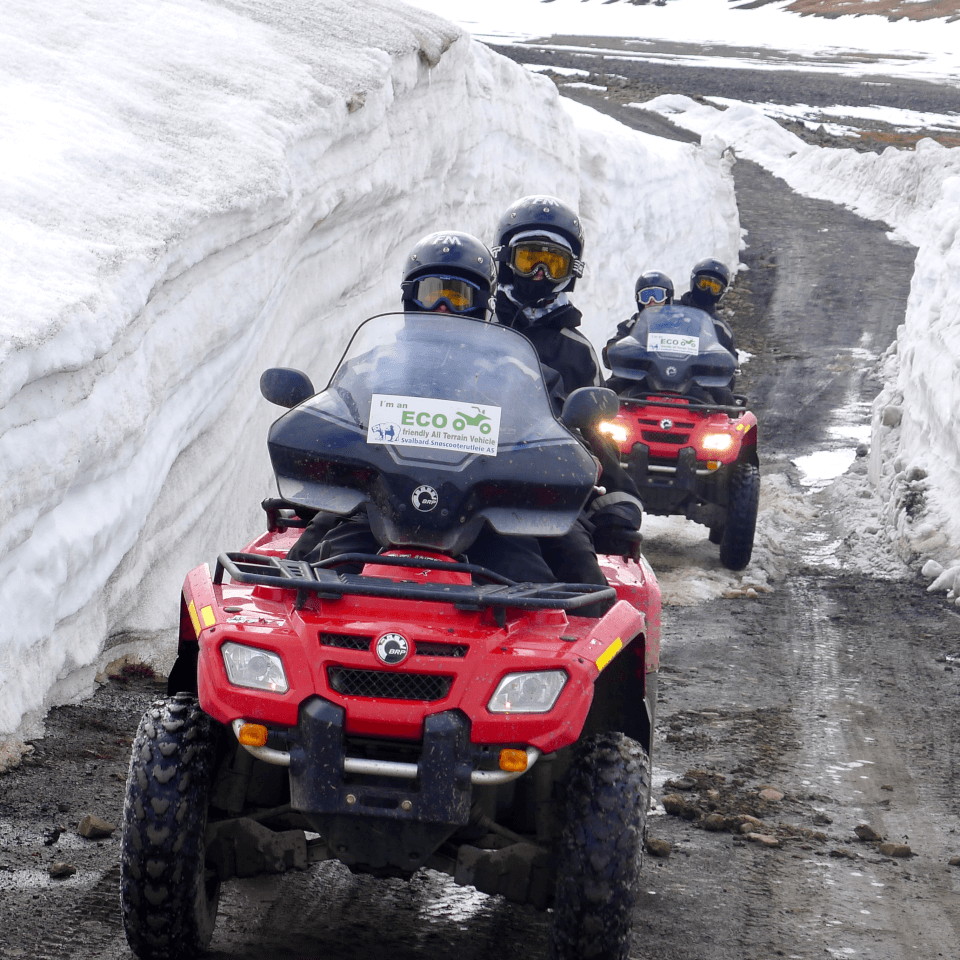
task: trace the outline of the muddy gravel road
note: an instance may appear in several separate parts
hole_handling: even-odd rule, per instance
[[[862,561],[866,532],[849,530],[853,509],[831,490],[805,492],[793,459],[837,443],[829,428],[841,410],[867,417],[866,404],[877,391],[872,362],[893,339],[905,307],[914,251],[889,242],[884,229],[826,203],[803,200],[753,164],[738,162],[735,172],[748,267],[726,300],[741,346],[754,355],[740,382],[759,418],[762,476],[804,507],[777,529],[777,570],[763,589],[729,590],[726,597],[687,604],[697,581],[716,574],[720,564],[712,550],[686,551],[666,534],[649,534],[644,550],[666,586],[653,813],[631,956],[637,960],[819,960],[824,957],[929,960],[960,955],[960,617],[907,571],[893,577],[882,542],[874,544],[881,578],[848,561],[854,543]],[[119,826],[130,746],[141,714],[163,685],[129,667],[106,682],[92,701],[52,711],[46,735],[17,769],[0,776],[0,957],[129,958],[118,913]],[[226,886],[211,958],[282,958],[511,960],[544,955],[546,917],[422,872],[409,884],[353,876],[335,863],[308,872]],[[621,106],[663,80],[638,76],[613,99],[580,90],[576,95],[642,129],[683,138],[657,118]],[[698,94],[711,95],[719,79],[706,70]],[[726,76],[726,96],[750,98]]]

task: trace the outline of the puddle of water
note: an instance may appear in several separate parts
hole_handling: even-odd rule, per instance
[[[803,475],[800,480],[803,486],[811,488],[815,492],[823,489],[839,476],[843,475],[856,459],[856,448],[843,448],[832,451],[819,451],[812,454],[794,459],[792,463],[798,467]]]

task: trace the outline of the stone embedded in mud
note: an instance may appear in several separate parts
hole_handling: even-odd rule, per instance
[[[854,831],[858,838],[864,841],[881,841],[885,838],[880,833],[870,826],[866,824],[861,824],[855,827]]]
[[[78,828],[79,835],[89,839],[101,839],[110,837],[116,830],[115,826],[91,814],[87,814],[81,821]]]
[[[767,787],[760,791],[759,796],[763,799],[769,802],[781,802],[784,798],[784,794],[780,791],[771,787]]]
[[[56,879],[64,879],[77,873],[77,867],[64,862],[57,862],[48,867],[48,872],[51,878]]]
[[[690,820],[694,819],[700,814],[695,806],[688,805],[682,796],[676,793],[667,795],[662,798],[663,806],[668,814]]]
[[[776,837],[771,835],[754,832],[751,832],[746,835],[746,839],[751,842],[756,843],[768,847],[781,847],[780,840]]]
[[[858,859],[858,854],[854,851],[848,848],[836,848],[838,849],[831,850],[828,855],[832,858],[843,858],[853,860]]]
[[[956,867],[960,867],[960,857],[953,857],[948,861],[948,865]]]
[[[660,839],[656,839],[648,838],[646,842],[646,849],[652,856],[665,859],[670,857],[672,849],[668,842]]]
[[[897,858],[907,858],[915,855],[909,845],[900,843],[883,843],[878,847],[879,851],[882,855]]]

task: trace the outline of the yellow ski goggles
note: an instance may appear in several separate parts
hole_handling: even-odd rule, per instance
[[[724,284],[715,278],[710,276],[703,275],[696,278],[695,283],[696,288],[701,291],[713,294],[714,296],[718,296],[724,291]]]
[[[566,279],[572,275],[574,268],[574,256],[570,250],[562,246],[547,241],[533,240],[524,240],[513,245],[510,250],[510,266],[517,275],[523,277],[532,277],[540,266],[555,281]]]

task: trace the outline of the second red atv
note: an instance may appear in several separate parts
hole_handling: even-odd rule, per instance
[[[730,570],[742,570],[749,563],[752,553],[759,502],[760,486],[756,416],[746,408],[746,398],[734,395],[728,387],[736,373],[737,361],[717,340],[710,316],[694,307],[667,305],[642,310],[629,336],[609,345],[604,353],[613,374],[607,384],[620,395],[620,412],[600,428],[618,443],[622,460],[641,492],[645,510],[650,515],[680,515],[709,527],[710,541],[720,545],[720,562]]]
[[[134,743],[126,794],[121,865],[121,903],[127,941],[140,960],[173,960],[202,952],[213,939],[221,884],[234,878],[302,869],[335,858],[355,872],[404,879],[427,867],[484,892],[553,911],[550,951],[559,960],[627,957],[650,792],[660,639],[660,590],[647,562],[601,557],[610,585],[516,583],[469,562],[470,545],[485,524],[508,536],[561,535],[572,525],[598,480],[595,461],[574,431],[616,411],[613,393],[591,387],[568,398],[562,421],[554,418],[531,343],[508,327],[439,314],[395,314],[373,318],[359,328],[327,389],[318,394],[297,370],[272,370],[260,382],[266,398],[289,409],[271,428],[268,444],[281,497],[265,502],[268,531],[238,552],[222,553],[213,572],[205,564],[188,573],[182,589],[178,655],[165,697],[145,713]],[[362,505],[384,549],[379,554],[339,556],[313,562],[286,559],[306,523],[321,511],[345,518]],[[604,599],[612,604],[602,617],[581,616],[582,609]]]

